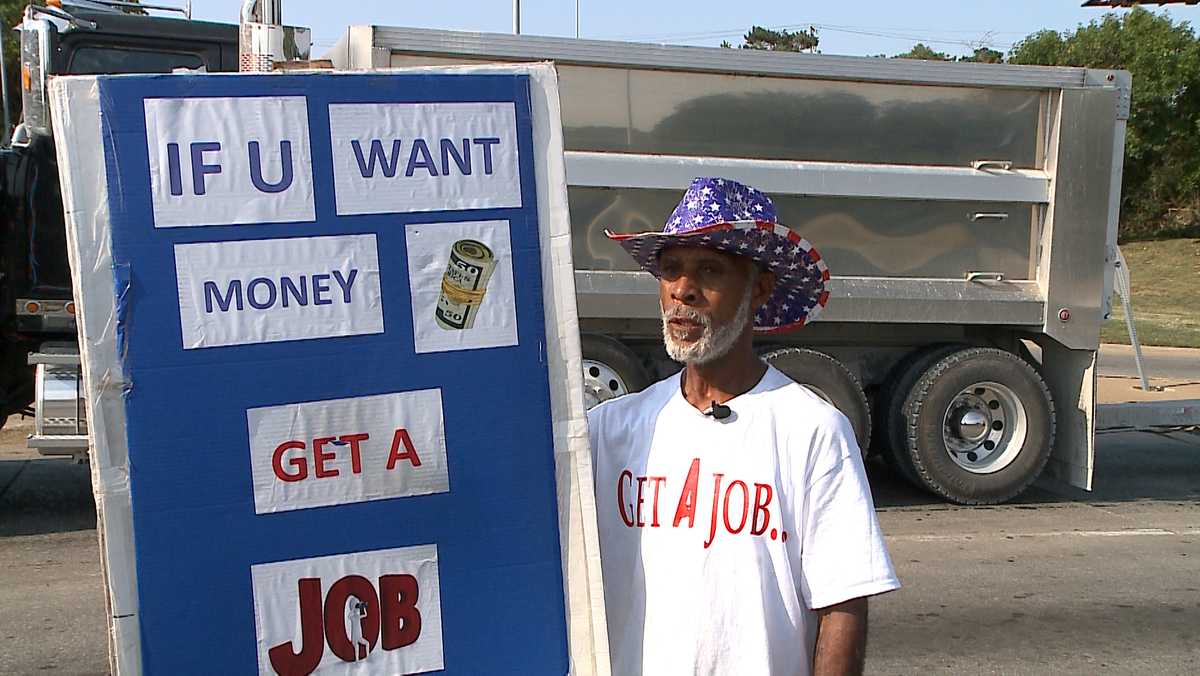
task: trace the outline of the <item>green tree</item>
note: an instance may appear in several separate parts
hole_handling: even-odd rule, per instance
[[[936,51],[930,47],[922,43],[917,43],[912,49],[907,52],[895,55],[893,58],[909,59],[928,60],[949,61],[954,60],[948,54]]]
[[[1122,197],[1122,239],[1200,233],[1200,42],[1188,23],[1174,21],[1168,16],[1137,8],[1124,15],[1108,14],[1071,32],[1039,31],[1014,46],[1009,59],[1011,63],[1129,70],[1134,78],[1126,141],[1126,156]]]
[[[1004,53],[987,47],[979,47],[974,50],[973,55],[967,56],[959,57],[958,61],[965,62],[992,63],[1004,63]]]
[[[1041,30],[1030,35],[1014,45],[1009,57],[1009,63],[1016,63],[1040,65],[1057,65],[1063,62],[1066,49],[1066,42],[1063,34],[1052,30]]]
[[[744,36],[743,42],[738,48],[772,51],[790,51],[794,52],[815,51],[819,43],[819,38],[815,26],[806,30],[790,31],[784,29],[774,30],[758,26],[753,26]],[[724,48],[733,48],[729,41],[723,41],[720,46]]]

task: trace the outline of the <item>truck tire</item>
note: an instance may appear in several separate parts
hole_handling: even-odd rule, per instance
[[[910,391],[903,406],[907,421],[907,450],[918,479],[925,488],[958,504],[995,504],[1005,502],[1022,492],[1038,477],[1049,459],[1055,436],[1055,413],[1049,390],[1033,367],[1017,355],[994,348],[965,348],[941,357],[926,368]]]
[[[585,333],[580,335],[581,343],[585,407],[589,409],[605,400],[644,389],[649,383],[649,379],[636,354],[620,342],[607,336]]]
[[[943,344],[918,349],[900,361],[882,385],[878,394],[876,409],[880,420],[877,428],[885,462],[896,473],[918,488],[924,487],[915,470],[907,446],[907,412],[902,409],[910,391],[920,377],[932,363],[953,352],[964,349],[963,345],[947,345]]]
[[[810,388],[816,394],[839,410],[849,419],[861,451],[865,457],[870,444],[871,430],[871,413],[869,403],[860,383],[850,370],[838,360],[824,353],[805,348],[783,348],[764,353],[763,359],[796,382]]]

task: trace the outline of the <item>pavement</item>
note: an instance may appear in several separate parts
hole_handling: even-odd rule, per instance
[[[1152,390],[1144,390],[1136,366],[1134,351],[1129,345],[1103,345],[1100,354],[1098,368],[1100,375],[1098,386],[1099,401],[1103,403],[1114,403],[1171,400],[1178,399],[1200,399],[1200,350],[1184,348],[1156,347],[1142,347],[1143,362]]]
[[[1188,348],[1160,347],[1146,347],[1141,348],[1148,374],[1155,377],[1184,379],[1194,381],[1200,381],[1200,350]],[[1102,375],[1137,377],[1137,372],[1134,351],[1129,345],[1106,344],[1100,349],[1099,368]]]
[[[91,493],[89,466],[64,459],[41,458],[25,448],[25,436],[32,431],[31,421],[12,420],[0,433],[0,674],[19,676],[27,674],[108,674],[105,601],[94,503]]]
[[[1200,433],[1177,431],[1166,433],[1126,432],[1098,434],[1094,492],[1090,493],[1042,481],[1010,504],[994,507],[961,507],[945,504],[909,486],[878,462],[868,466],[879,514],[903,589],[873,600],[868,674],[1200,674]],[[88,466],[61,459],[41,458],[23,447],[29,421],[12,420],[0,434],[0,674],[108,674],[105,600]],[[1200,378],[1200,351],[1151,355],[1151,368],[1173,382]],[[1105,349],[1100,362],[1107,381],[1128,379],[1129,364],[1119,350]]]
[[[885,466],[871,467],[881,524],[904,589],[873,601],[868,673],[876,674],[1200,674],[1200,435],[1181,432],[1166,434],[1126,432],[1099,436],[1095,488],[1091,493],[1041,482],[1009,505],[967,508],[933,502],[888,473]]]

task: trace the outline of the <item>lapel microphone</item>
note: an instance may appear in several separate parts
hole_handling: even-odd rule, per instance
[[[732,415],[732,411],[729,407],[713,401],[711,404],[710,409],[704,412],[704,416],[709,416],[717,420],[724,420]]]

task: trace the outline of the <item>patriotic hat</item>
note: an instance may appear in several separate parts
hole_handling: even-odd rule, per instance
[[[806,240],[786,226],[777,222],[775,206],[766,195],[754,188],[732,180],[720,178],[695,178],[661,232],[630,234],[606,232],[608,237],[618,242],[645,270],[658,277],[659,256],[664,248],[671,246],[700,246],[750,258],[761,267],[774,273],[777,281],[773,294],[757,312],[754,319],[754,331],[758,333],[776,333],[800,327],[813,320],[827,303],[829,271],[817,250]]]

